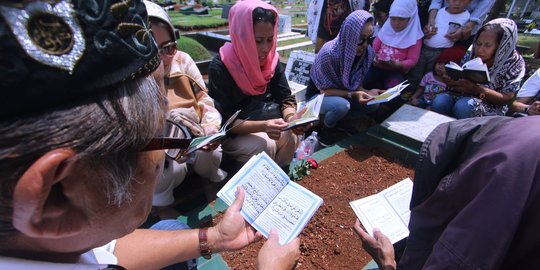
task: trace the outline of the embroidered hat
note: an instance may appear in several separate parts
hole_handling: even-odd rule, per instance
[[[12,117],[28,113],[33,113],[103,93],[120,82],[148,75],[161,64],[156,44],[150,32],[145,5],[141,0],[44,0],[42,1],[0,1],[0,89],[2,97],[0,101],[0,118]]]

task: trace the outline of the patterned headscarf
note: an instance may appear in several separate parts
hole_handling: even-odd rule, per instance
[[[493,66],[489,68],[490,78],[490,83],[487,85],[492,89],[494,89],[500,92],[515,92],[519,90],[520,83],[524,76],[525,68],[524,60],[518,53],[516,49],[518,34],[517,27],[513,20],[503,18],[499,18],[490,21],[483,26],[498,24],[503,29],[504,33],[496,51]],[[476,36],[474,41],[471,59],[475,58],[474,52],[475,50],[476,39],[478,39],[480,32]]]
[[[278,14],[276,9],[272,6],[260,0],[246,0],[237,2],[231,9],[229,15],[229,25],[231,40],[221,47],[219,53],[223,62],[236,83],[243,93],[247,95],[260,95],[266,92],[267,85],[272,78],[280,56],[276,53],[277,43]],[[264,65],[260,67],[253,26],[253,20],[252,15],[257,6],[271,11],[276,14],[276,21],[274,27],[274,34],[273,45],[269,52]]]
[[[365,11],[359,10],[350,14],[345,20],[342,25],[338,36],[333,40],[328,42],[323,46],[316,59],[312,67],[310,76],[315,85],[318,89],[329,89],[333,88],[354,91],[358,89],[362,82],[371,65],[375,54],[370,45],[361,57],[359,61],[355,62],[357,46],[360,40],[362,28],[368,20],[374,21],[372,15]]]

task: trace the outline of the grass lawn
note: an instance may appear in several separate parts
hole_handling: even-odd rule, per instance
[[[292,44],[300,43],[302,42],[309,41],[312,39],[305,37],[301,37],[303,38],[299,38],[287,40],[279,42],[278,42],[277,46],[280,47]]]
[[[194,39],[188,37],[182,36],[177,42],[178,46],[177,44],[178,49],[190,55],[193,59],[195,61],[207,60],[212,58],[211,54],[209,53],[207,49]]]
[[[307,24],[307,21],[306,16],[292,16],[292,23],[293,27],[295,25],[303,25]]]
[[[209,12],[211,16],[205,17],[206,16],[189,15],[185,15],[177,11],[173,11],[167,12],[171,18],[172,24],[182,30],[188,30],[210,28],[217,27],[227,25],[228,21],[221,18],[221,9],[214,9]]]
[[[518,45],[523,46],[525,46],[531,48],[523,52],[524,55],[528,55],[534,53],[540,41],[540,36],[538,35],[531,35],[520,33],[518,36]]]

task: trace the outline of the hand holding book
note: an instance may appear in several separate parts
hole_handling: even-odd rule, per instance
[[[288,125],[285,129],[286,130],[317,121],[319,117],[320,110],[324,96],[324,94],[319,94],[311,99],[305,103],[293,117],[294,120],[291,120]]]
[[[447,76],[454,80],[466,79],[475,83],[486,84],[490,82],[489,70],[487,66],[481,59],[477,57],[467,62],[462,66],[460,66],[453,62],[445,65],[445,69]]]
[[[311,218],[323,201],[320,197],[298,184],[290,180],[286,173],[264,152],[252,157],[227,183],[216,195],[229,205],[235,200],[237,187],[241,186],[245,192],[246,197],[241,212],[246,221],[265,236],[268,237],[270,230],[274,228],[278,231],[280,244],[288,243],[295,239]]]

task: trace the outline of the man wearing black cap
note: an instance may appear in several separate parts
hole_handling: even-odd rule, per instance
[[[0,1],[0,87],[2,94],[0,101],[0,269],[106,269],[150,269],[160,268],[203,255],[208,258],[214,252],[240,249],[262,237],[245,223],[240,214],[244,193],[240,189],[236,200],[219,224],[208,229],[174,231],[137,230],[150,211],[155,181],[162,170],[164,154],[160,149],[185,148],[187,141],[173,138],[159,139],[160,131],[164,129],[165,98],[151,74],[160,64],[157,48],[149,31],[145,7],[141,1],[65,0],[61,1]],[[286,246],[278,246],[274,234],[261,251],[259,258],[260,267],[280,268],[293,264],[299,254],[297,240]]]

